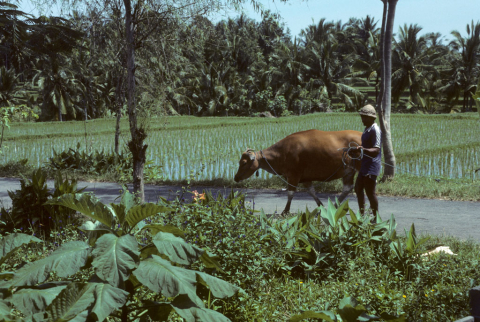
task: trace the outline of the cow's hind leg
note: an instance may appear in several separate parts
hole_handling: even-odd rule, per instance
[[[320,200],[316,195],[316,193],[313,185],[312,182],[305,182],[304,185],[307,189],[308,193],[312,196],[317,204],[317,206],[323,205],[323,204]]]
[[[347,172],[343,178],[342,177],[343,187],[342,192],[338,198],[338,205],[335,205],[338,207],[352,191],[354,187],[354,179],[356,171],[352,169],[346,169]]]

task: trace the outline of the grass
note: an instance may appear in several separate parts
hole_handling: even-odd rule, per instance
[[[155,165],[163,167],[161,171],[147,178],[146,183],[163,184],[184,184],[188,181],[200,185],[263,188],[284,188],[285,183],[262,170],[260,180],[250,179],[239,184],[233,182],[239,156],[246,148],[261,149],[267,147],[291,133],[312,128],[324,130],[340,130],[344,129],[363,130],[357,114],[329,113],[287,117],[275,119],[218,117],[202,118],[185,116],[151,119],[147,125],[149,130],[147,157]],[[379,194],[410,197],[441,198],[456,200],[480,200],[480,177],[474,170],[480,167],[480,123],[475,113],[448,115],[415,115],[393,114],[391,122],[393,143],[397,161],[396,177],[393,182],[378,185]],[[5,148],[0,156],[0,176],[18,177],[34,167],[43,166],[51,155],[54,148],[57,152],[76,147],[78,141],[83,148],[111,151],[113,147],[114,133],[114,119],[99,119],[86,122],[14,123],[5,134]],[[82,173],[70,173],[78,179],[92,181],[120,181],[118,174],[90,175]],[[339,192],[342,188],[340,182],[315,185],[318,192]],[[127,119],[123,119],[121,125],[123,148],[129,139]],[[21,159],[28,159],[28,164],[18,164]],[[85,125],[88,134],[85,138]]]

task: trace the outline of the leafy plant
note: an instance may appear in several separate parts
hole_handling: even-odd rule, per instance
[[[140,228],[143,220],[162,212],[171,212],[170,208],[153,204],[135,204],[133,196],[127,190],[122,196],[120,204],[104,205],[89,194],[67,194],[51,200],[46,204],[70,208],[94,220],[85,222],[79,229],[91,233],[88,242],[74,241],[66,243],[47,257],[28,264],[14,272],[2,274],[4,281],[0,283],[0,289],[4,295],[0,314],[7,315],[12,305],[29,319],[33,318],[39,321],[50,320],[95,319],[101,322],[111,315],[126,321],[137,318],[145,314],[155,321],[166,321],[172,310],[187,320],[199,319],[205,321],[213,320],[228,321],[223,315],[205,307],[204,300],[197,295],[197,286],[202,285],[208,289],[211,295],[220,298],[231,296],[238,292],[239,288],[229,283],[202,272],[188,269],[191,264],[200,259],[204,261],[208,267],[218,267],[214,259],[210,258],[202,249],[188,243],[181,237],[183,233],[178,228],[166,225],[154,224]],[[1,239],[2,260],[11,254],[19,245],[29,242],[40,242],[37,238],[23,234],[14,234]],[[145,232],[147,228],[155,231],[147,245],[136,240]],[[86,277],[77,282],[66,278],[83,271]],[[144,298],[137,296],[147,289],[158,294]],[[53,273],[61,280],[55,281],[49,279]]]
[[[16,117],[22,119],[34,118],[38,118],[38,115],[25,105],[20,105],[18,106],[14,106],[0,107],[0,124],[1,128],[0,139],[0,154],[2,151],[2,147],[4,139],[4,132],[5,128],[10,128],[10,124],[13,118]],[[0,103],[10,104],[9,100],[3,97],[3,94],[0,94]],[[0,78],[2,77],[1,74],[5,67],[0,67]]]
[[[413,224],[405,242],[398,238],[396,234],[396,224],[393,214],[388,221],[383,221],[377,213],[375,224],[371,222],[368,215],[358,215],[348,206],[348,200],[343,202],[337,209],[329,199],[327,207],[320,206],[311,212],[307,210],[291,218],[274,222],[262,218],[263,225],[268,233],[265,238],[273,241],[284,250],[285,258],[289,268],[294,272],[303,274],[336,277],[342,277],[348,267],[346,263],[358,257],[367,248],[374,252],[376,258],[379,262],[388,266],[394,271],[399,271],[410,277],[412,265],[419,261],[419,248],[427,239],[417,240]],[[348,213],[351,219],[346,219]]]
[[[64,179],[60,173],[56,174],[54,182],[55,188],[52,193],[47,186],[47,173],[40,168],[32,172],[31,180],[26,178],[20,180],[21,189],[14,192],[7,191],[12,201],[12,207],[10,211],[2,209],[2,217],[6,219],[6,224],[3,228],[4,231],[11,231],[15,228],[25,231],[30,228],[33,232],[44,233],[48,236],[48,232],[56,226],[64,226],[69,221],[75,223],[74,213],[70,210],[60,207],[45,206],[45,204],[49,199],[57,197],[66,193],[75,193],[83,191],[83,189],[77,189],[77,181],[74,179],[70,180],[67,178]]]
[[[53,149],[53,157],[49,158],[48,167],[52,169],[67,169],[86,173],[103,174],[113,170],[121,173],[128,172],[132,166],[132,158],[131,154],[126,152],[118,154],[112,152],[107,154],[104,150],[100,151],[96,150],[90,153],[80,150],[80,143],[77,143],[77,149],[68,148],[70,149],[58,153]]]
[[[365,321],[377,321],[381,319],[384,321],[394,321],[399,322],[406,321],[405,315],[399,316],[401,317],[394,316],[384,313],[379,316],[381,317],[367,314],[367,310],[362,304],[358,304],[357,300],[351,297],[346,297],[340,301],[337,311],[337,315],[331,311],[324,311],[320,312],[306,311],[299,315],[294,316],[289,319],[289,322],[294,322],[301,321],[312,318],[319,319],[330,322],[334,322],[338,321],[338,317],[340,317],[340,321],[346,322]]]
[[[182,201],[185,195],[174,201],[168,202],[168,206],[175,209],[173,213],[162,217],[164,223],[182,227],[185,231],[186,240],[218,256],[222,265],[222,270],[214,273],[218,276],[243,288],[254,289],[259,285],[269,280],[274,272],[280,268],[282,264],[278,260],[278,253],[270,242],[264,239],[265,232],[262,228],[260,220],[250,207],[244,195],[232,191],[224,197],[220,192],[215,198],[209,191],[199,195],[196,191],[192,192],[194,200],[193,204]],[[187,190],[183,194],[191,194]]]

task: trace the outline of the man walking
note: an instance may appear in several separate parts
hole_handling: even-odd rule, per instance
[[[371,210],[372,208],[374,219],[378,211],[378,201],[375,190],[376,188],[376,180],[381,168],[381,131],[379,127],[375,122],[376,116],[376,109],[371,105],[365,105],[359,112],[363,125],[364,123],[365,129],[361,138],[362,145],[356,148],[363,151],[363,157],[361,161],[361,168],[355,184],[355,191],[357,196],[360,213],[364,214],[365,202],[364,191],[369,199]]]

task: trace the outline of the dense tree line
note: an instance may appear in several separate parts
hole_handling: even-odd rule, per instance
[[[368,103],[375,103],[380,87],[380,34],[377,20],[368,16],[362,19],[352,18],[345,23],[321,20],[304,28],[298,36],[292,36],[278,15],[267,11],[259,23],[243,15],[215,23],[200,15],[183,20],[174,14],[160,18],[161,25],[148,35],[148,19],[159,13],[146,13],[144,27],[140,20],[135,28],[145,28],[147,37],[135,37],[136,63],[136,98],[139,109],[145,116],[161,113],[191,115],[252,115],[262,112],[269,112],[276,116],[324,111],[332,108],[353,111]],[[10,4],[0,1],[0,105],[5,106],[24,104],[38,110],[42,120],[85,119],[125,113],[126,80],[125,27],[114,10],[101,15],[94,11],[81,14],[74,12],[68,17],[32,17]],[[453,40],[447,43],[439,33],[422,34],[420,25],[403,25],[394,36],[392,54],[392,100],[396,109],[431,112],[448,112],[458,104],[463,112],[471,109],[480,73],[480,22],[467,24],[466,33],[452,32]]]

